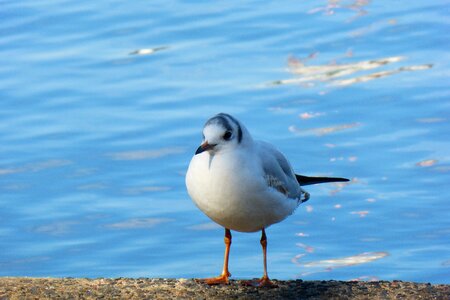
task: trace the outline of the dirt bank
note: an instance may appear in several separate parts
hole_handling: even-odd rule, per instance
[[[121,278],[114,279],[54,278],[26,278],[2,277],[0,281],[0,299],[137,299],[265,299],[445,299],[450,299],[450,285],[434,285],[422,283],[415,283],[398,281],[360,282],[326,281],[274,281],[279,286],[275,288],[260,288],[244,286],[240,280],[232,281],[230,285],[218,286],[209,286],[198,283],[190,279],[151,279],[141,278],[137,279]]]

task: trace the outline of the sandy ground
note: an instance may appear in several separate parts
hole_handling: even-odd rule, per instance
[[[0,299],[137,299],[287,299],[445,299],[450,299],[450,285],[434,285],[422,283],[415,283],[398,281],[360,282],[328,281],[274,281],[278,286],[274,288],[260,288],[249,286],[244,286],[242,281],[234,280],[228,285],[214,286],[208,286],[204,284],[198,283],[191,279],[154,279],[140,278],[136,279],[122,278],[113,279],[55,278],[0,277]]]

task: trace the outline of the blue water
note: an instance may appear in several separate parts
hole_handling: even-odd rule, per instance
[[[255,138],[272,142],[287,155],[297,172],[307,175],[331,175],[352,178],[351,184],[307,187],[312,197],[288,219],[267,229],[269,248],[269,276],[280,279],[392,280],[396,279],[450,284],[450,212],[449,71],[450,60],[448,35],[450,31],[447,1],[242,1],[238,3],[194,1],[1,1],[0,13],[0,276],[147,277],[202,277],[216,275],[222,270],[223,232],[193,205],[184,186],[184,175],[193,152],[201,141],[201,129],[206,119],[219,112],[228,112],[244,122]],[[250,278],[262,275],[262,257],[258,234],[234,233],[229,267],[235,278]]]

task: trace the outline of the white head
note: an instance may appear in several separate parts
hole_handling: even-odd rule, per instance
[[[205,151],[207,151],[214,154],[220,151],[230,150],[233,149],[239,145],[249,141],[251,138],[244,126],[243,126],[232,116],[224,113],[220,113],[209,119],[205,124],[203,130],[203,139],[202,143],[197,150],[195,154],[199,154]]]

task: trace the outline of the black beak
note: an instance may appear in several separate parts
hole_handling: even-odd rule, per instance
[[[208,150],[212,149],[212,148],[217,145],[215,144],[208,144],[208,142],[205,142],[199,146],[196,151],[195,154],[196,155]]]

